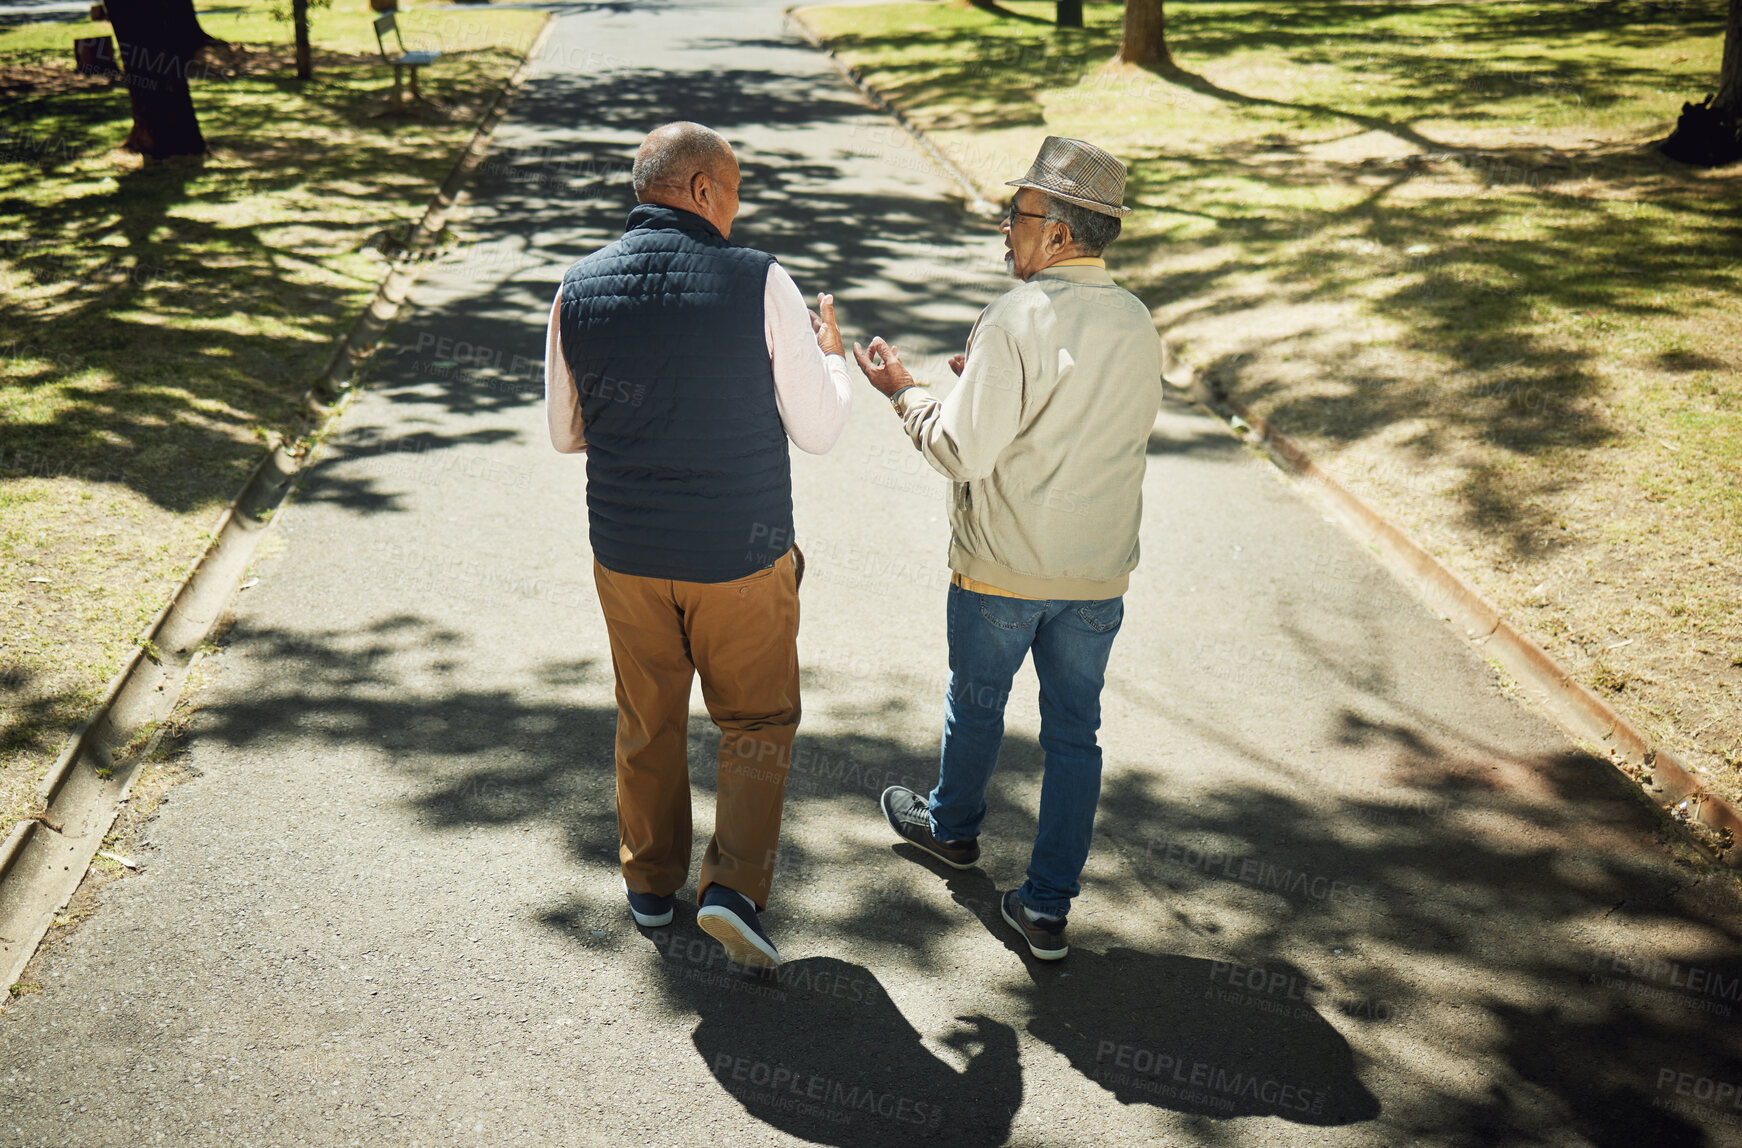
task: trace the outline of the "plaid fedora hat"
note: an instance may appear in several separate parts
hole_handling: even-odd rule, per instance
[[[1007,182],[1007,186],[1032,188],[1105,215],[1124,218],[1133,208],[1121,204],[1127,167],[1113,155],[1085,141],[1064,137],[1048,136],[1044,141],[1028,172],[1023,178]]]

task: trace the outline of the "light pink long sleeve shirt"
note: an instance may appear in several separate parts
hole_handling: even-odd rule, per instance
[[[777,263],[772,263],[765,278],[764,331],[774,379],[778,411],[787,436],[798,448],[812,454],[825,454],[837,441],[850,414],[852,390],[843,355],[821,353],[805,301],[789,274]],[[585,451],[586,443],[579,391],[560,343],[560,287],[548,319],[545,364],[545,389],[549,430],[554,449],[565,454]]]

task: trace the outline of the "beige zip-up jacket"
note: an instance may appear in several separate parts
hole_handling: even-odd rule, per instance
[[[905,430],[932,467],[954,481],[949,516],[952,529],[949,567],[961,575],[1022,596],[1052,599],[1106,599],[1123,594],[1139,557],[1139,528],[1147,446],[1161,402],[1162,345],[1146,305],[1115,284],[1103,264],[1086,261],[1044,269],[985,308],[969,336],[964,369],[956,387],[941,401],[916,388],[897,396]]]

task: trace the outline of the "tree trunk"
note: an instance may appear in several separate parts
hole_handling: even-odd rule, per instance
[[[1714,109],[1732,118],[1742,119],[1742,0],[1730,0],[1726,35],[1721,65],[1718,90],[1713,101]]]
[[[206,147],[193,106],[187,72],[195,54],[209,43],[219,43],[201,29],[190,0],[108,0],[108,12],[118,43],[118,58],[123,67],[134,121],[123,147],[153,158],[205,154]]]
[[[312,78],[312,54],[310,42],[308,11],[308,0],[293,0],[291,5],[295,44],[296,75],[298,79],[306,80]]]
[[[1123,29],[1123,37],[1117,58],[1122,62],[1131,63],[1154,69],[1166,69],[1174,66],[1166,41],[1163,0],[1126,0]],[[1732,0],[1741,4],[1742,0]]]
[[[1057,0],[1055,26],[1062,28],[1080,28],[1084,27],[1082,0]]]

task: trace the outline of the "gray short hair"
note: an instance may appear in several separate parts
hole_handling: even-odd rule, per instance
[[[718,178],[734,159],[731,147],[720,134],[699,123],[680,121],[661,126],[649,134],[638,149],[632,171],[633,188],[639,196],[655,186],[686,187],[698,171]]]
[[[1086,207],[1047,195],[1046,199],[1045,222],[1061,222],[1066,225],[1075,244],[1087,255],[1097,256],[1121,234],[1122,222],[1119,218],[1094,211]]]

